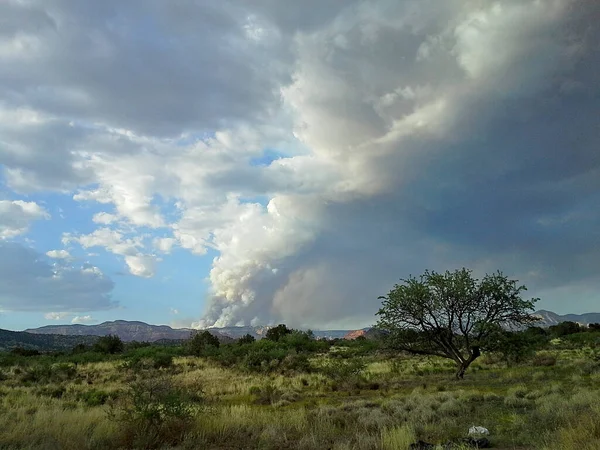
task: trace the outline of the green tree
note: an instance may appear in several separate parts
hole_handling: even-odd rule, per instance
[[[575,322],[569,321],[565,321],[555,325],[549,327],[549,331],[553,336],[560,337],[578,333],[588,330]]]
[[[253,335],[247,334],[243,336],[237,341],[239,345],[240,344],[250,344],[254,342],[256,340]]]
[[[588,325],[588,331],[593,332],[599,332],[600,330],[600,323],[592,323]]]
[[[275,327],[268,329],[268,330],[265,336],[266,339],[276,342],[283,338],[285,336],[292,333],[294,331],[290,329],[284,324],[280,324]]]
[[[200,356],[206,349],[211,348],[218,348],[220,345],[218,338],[212,334],[206,329],[205,331],[198,333],[193,334],[191,338],[187,344],[188,352],[193,355]]]
[[[524,331],[507,331],[498,326],[498,331],[494,336],[490,335],[488,344],[486,346],[485,350],[496,352],[501,355],[507,366],[517,363],[521,363],[535,354],[536,349],[542,346],[545,341],[545,337],[536,332]]]
[[[378,314],[377,328],[388,332],[386,340],[392,348],[417,354],[434,355],[451,359],[457,363],[456,378],[462,379],[467,368],[481,355],[481,351],[496,337],[499,326],[505,329],[520,327],[534,323],[537,319],[531,315],[537,299],[525,300],[520,297],[527,287],[518,285],[516,280],[510,280],[500,272],[485,276],[482,280],[474,279],[470,270],[463,269],[452,272],[447,271],[443,274],[428,270],[418,278],[412,276],[398,284],[385,296],[379,297],[383,302]]]
[[[124,348],[124,344],[120,337],[116,335],[107,335],[99,338],[93,346],[93,350],[100,353],[111,354],[119,353],[123,352]]]

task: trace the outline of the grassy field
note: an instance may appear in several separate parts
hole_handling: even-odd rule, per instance
[[[594,348],[584,345],[574,349],[555,344],[551,349],[542,350],[522,364],[508,367],[493,354],[477,359],[463,381],[455,381],[453,363],[433,357],[393,356],[379,351],[335,346],[310,353],[307,360],[293,353],[284,358],[278,369],[249,370],[219,361],[213,357],[181,356],[177,349],[158,350],[149,348],[109,356],[90,354],[79,355],[15,357],[6,354],[0,358],[0,449],[105,449],[128,448],[229,449],[406,449],[417,439],[437,444],[464,439],[471,425],[488,427],[493,449],[600,449],[600,361]]]

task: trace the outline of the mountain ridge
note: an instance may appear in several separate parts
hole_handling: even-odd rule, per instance
[[[116,320],[94,325],[75,324],[49,325],[36,328],[30,328],[23,331],[35,335],[89,336],[104,336],[110,334],[116,335],[125,341],[143,341],[150,342],[170,340],[184,340],[189,338],[191,334],[202,330],[187,328],[173,328],[167,325],[154,325],[139,321]],[[600,313],[568,314],[562,315],[546,310],[538,310],[532,314],[541,319],[536,326],[548,327],[566,321],[570,321],[585,325],[593,323],[600,323]],[[249,334],[256,338],[264,337],[270,326],[234,326],[230,327],[216,327],[206,329],[225,343]],[[318,338],[333,339],[364,334],[370,327],[348,330],[313,330],[314,336]]]
[[[175,340],[188,339],[191,333],[195,333],[202,330],[187,328],[173,328],[167,325],[154,325],[139,321],[114,320],[93,325],[77,324],[47,325],[36,328],[27,328],[24,332],[35,334],[51,334],[69,336],[104,336],[110,334],[116,335],[125,341],[143,341],[152,342],[160,340]],[[231,327],[212,327],[206,329],[222,341],[226,342],[249,334],[256,338],[264,337],[270,326],[233,326]],[[349,332],[354,330],[317,330],[312,332],[316,337],[329,339],[342,338]]]
[[[539,326],[549,326],[556,325],[559,323],[569,321],[578,323],[582,325],[588,325],[594,323],[600,323],[600,313],[571,314],[560,315],[551,311],[545,310],[539,310],[532,314],[539,317],[540,317],[542,321],[537,324]]]

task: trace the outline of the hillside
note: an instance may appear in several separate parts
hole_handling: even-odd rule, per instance
[[[567,321],[575,322],[584,325],[588,325],[592,323],[600,323],[600,313],[587,313],[578,315],[576,314],[572,314],[560,315],[550,311],[544,310],[538,310],[533,314],[541,318],[541,322],[537,325],[546,327]]]
[[[189,329],[175,329],[165,325],[151,325],[143,322],[133,321],[117,320],[103,323],[96,325],[83,325],[79,324],[69,325],[52,325],[25,330],[26,332],[41,335],[81,336],[86,335],[96,336],[117,335],[124,341],[130,341],[151,342],[167,340],[184,340],[189,338],[191,333],[197,331]],[[230,341],[230,337],[217,331],[210,331],[222,341]]]
[[[199,330],[185,328],[175,329],[165,325],[153,325],[138,321],[117,320],[94,325],[71,324],[67,325],[51,325],[24,330],[29,333],[46,335],[50,334],[74,336],[81,336],[88,335],[95,336],[116,335],[125,341],[143,341],[150,342],[170,340],[181,340],[188,339],[191,333]],[[233,339],[237,339],[245,335],[249,334],[258,339],[264,336],[270,326],[234,326],[230,327],[214,328],[207,329],[224,343]],[[331,339],[344,337],[350,330],[318,330],[313,332],[315,337]]]
[[[26,332],[19,332],[0,329],[0,351],[10,350],[16,347],[39,350],[40,351],[50,351],[67,350],[71,349],[76,345],[82,343],[87,345],[91,345],[97,340],[97,336],[84,335],[76,336],[52,334],[37,334]]]

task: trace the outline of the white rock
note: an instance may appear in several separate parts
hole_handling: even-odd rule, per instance
[[[469,436],[485,436],[489,435],[489,431],[487,428],[479,426],[474,426],[469,429],[468,435],[469,433]]]

